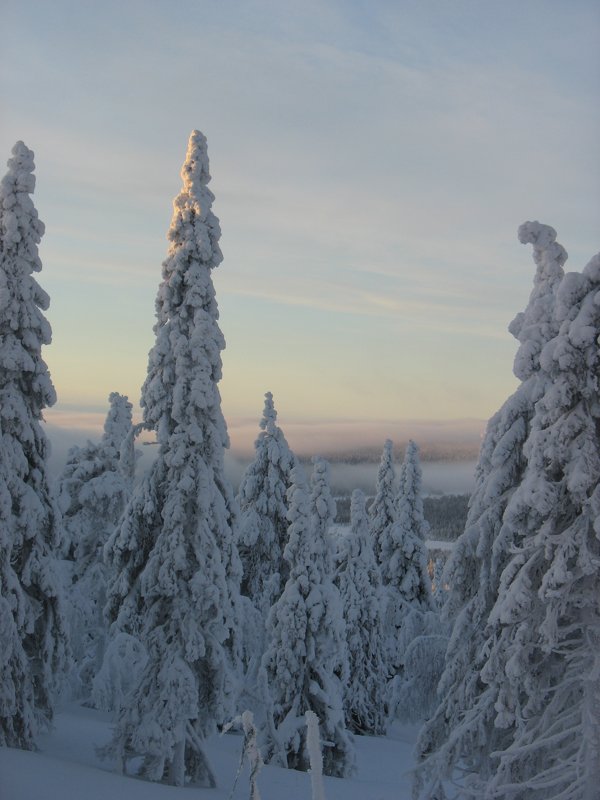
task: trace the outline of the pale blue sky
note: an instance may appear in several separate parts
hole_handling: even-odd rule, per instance
[[[365,420],[387,426],[409,419],[489,418],[515,385],[511,370],[515,344],[506,326],[527,301],[533,270],[530,249],[517,244],[517,225],[530,218],[554,225],[570,256],[567,268],[580,270],[599,248],[600,194],[600,7],[597,2],[481,2],[217,2],[83,2],[3,0],[0,9],[0,157],[6,159],[17,138],[35,150],[38,180],[35,203],[48,229],[41,246],[44,268],[39,280],[50,295],[54,344],[45,351],[59,395],[58,412],[102,412],[110,390],[125,392],[137,403],[153,338],[154,302],[174,196],[190,130],[197,127],[207,135],[225,261],[214,275],[225,337],[223,403],[236,446],[245,437],[243,420],[250,419],[253,436],[266,389],[273,391],[281,421]]]

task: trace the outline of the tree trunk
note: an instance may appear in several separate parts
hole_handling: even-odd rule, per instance
[[[175,746],[170,769],[170,783],[176,786],[183,786],[185,782],[185,757],[186,735],[186,720],[181,720],[178,725],[177,732],[178,740]]]
[[[583,723],[582,740],[585,744],[585,762],[584,766],[586,777],[583,800],[597,800],[600,784],[600,630],[589,629],[588,633],[588,640],[593,656],[592,668],[584,684]]]

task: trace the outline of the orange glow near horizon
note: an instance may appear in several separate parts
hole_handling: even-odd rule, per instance
[[[439,458],[472,458],[476,456],[485,425],[484,421],[473,419],[451,420],[335,420],[306,420],[288,418],[278,420],[290,445],[299,455],[307,456],[319,453],[346,455],[376,450],[382,447],[386,438],[392,439],[397,447],[402,448],[409,439],[416,440],[425,456],[432,455]],[[81,409],[46,409],[44,416],[49,429],[58,429],[63,435],[69,432],[88,436],[93,439],[101,437],[106,413]],[[227,420],[232,452],[236,457],[250,458],[254,450],[254,443],[260,431],[259,424],[260,414],[255,419],[244,417],[233,417]],[[140,436],[140,441],[150,441],[154,438],[151,431]],[[140,421],[139,409],[134,414],[134,422]]]

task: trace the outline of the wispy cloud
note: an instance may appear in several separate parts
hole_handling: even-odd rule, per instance
[[[596,80],[600,57],[594,38],[600,11],[589,4],[554,5],[549,15],[543,2],[490,4],[352,3],[324,0],[286,6],[267,0],[210,4],[182,0],[177,10],[139,1],[76,5],[62,0],[46,5],[6,2],[6,35],[0,61],[0,92],[7,114],[0,132],[0,148],[6,155],[17,137],[36,150],[38,182],[36,202],[48,229],[43,241],[44,285],[49,283],[63,312],[59,341],[69,342],[69,363],[82,364],[91,354],[81,334],[81,315],[65,313],[87,303],[91,285],[114,291],[103,314],[87,321],[101,342],[107,330],[131,344],[132,332],[150,331],[155,317],[152,300],[166,248],[165,238],[187,133],[198,125],[208,134],[216,214],[222,219],[224,263],[214,276],[221,307],[245,311],[220,320],[229,344],[226,356],[229,373],[243,375],[248,387],[236,384],[235,395],[247,409],[255,404],[256,382],[266,380],[262,328],[275,333],[278,356],[270,365],[274,382],[294,384],[313,356],[300,351],[302,336],[314,346],[313,317],[331,315],[321,352],[331,356],[330,369],[319,368],[322,397],[357,414],[367,393],[373,409],[427,405],[427,414],[440,416],[463,401],[467,414],[498,405],[511,387],[509,320],[526,304],[534,269],[528,254],[516,241],[516,226],[531,217],[554,225],[571,255],[570,268],[580,269],[597,248],[600,107]],[[143,369],[147,347],[138,334],[139,348],[106,355],[105,371],[120,358],[137,358]],[[505,379],[495,358],[478,356],[477,369],[468,369],[481,340],[494,355],[504,346]],[[250,317],[260,303],[260,325]]]
[[[409,439],[417,441],[427,459],[456,459],[474,458],[478,451],[485,424],[483,420],[468,419],[446,420],[374,420],[367,417],[354,419],[303,420],[295,418],[287,419],[280,423],[291,446],[301,455],[310,456],[315,454],[348,456],[380,453],[385,439],[390,438],[395,442],[398,453],[405,447]],[[253,444],[258,432],[258,422],[243,418],[233,418],[227,420],[234,452],[248,456],[253,451]]]

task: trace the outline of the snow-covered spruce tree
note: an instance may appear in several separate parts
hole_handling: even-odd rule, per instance
[[[385,442],[378,470],[375,487],[375,497],[369,509],[370,531],[373,542],[373,548],[377,561],[381,564],[381,541],[389,527],[395,523],[397,515],[396,500],[395,472],[393,462],[393,443],[388,438]]]
[[[421,490],[422,478],[417,445],[409,440],[401,470],[397,510],[397,521],[382,535],[381,556],[383,583],[383,604],[384,634],[388,672],[391,678],[389,689],[389,710],[392,717],[396,716],[405,721],[415,721],[419,712],[420,698],[430,694],[430,685],[436,682],[430,672],[433,663],[439,662],[438,654],[440,643],[437,637],[441,632],[438,616],[435,612],[427,569],[427,557],[425,541],[428,525],[424,517]],[[427,664],[421,670],[417,669],[413,680],[407,673],[406,656],[413,645],[411,667],[415,673],[415,655],[426,655]],[[411,708],[401,701],[403,684],[410,683]],[[417,647],[412,643],[425,636],[428,640]],[[428,656],[426,644],[436,651]]]
[[[419,463],[417,446],[411,440],[407,447],[401,471],[396,522],[383,531],[380,541],[380,560],[382,571],[384,618],[384,636],[386,643],[387,663],[391,675],[397,674],[402,668],[402,654],[412,638],[425,630],[424,616],[433,609],[429,579],[427,571],[424,537],[428,528],[424,518],[421,494],[421,471]]]
[[[407,446],[401,470],[399,485],[399,491],[397,503],[397,518],[405,528],[413,531],[423,542],[429,532],[429,526],[424,516],[422,494],[422,474],[419,457],[419,448],[411,439]]]
[[[132,496],[121,525],[108,542],[104,552],[117,575],[109,588],[107,610],[115,632],[137,636],[149,656],[135,688],[120,712],[109,752],[116,755],[121,765],[137,754],[143,757],[139,773],[146,778],[181,785],[187,780],[214,786],[214,777],[203,751],[202,739],[233,713],[231,655],[237,635],[237,615],[241,569],[234,536],[235,500],[224,474],[223,458],[228,438],[217,385],[221,377],[221,352],[225,343],[217,322],[218,310],[210,271],[221,263],[219,222],[210,209],[214,198],[207,186],[210,179],[206,140],[199,131],[192,132],[182,173],[183,188],[174,202],[174,214],[169,233],[170,245],[156,302],[156,342],[149,356],[148,372],[141,399],[146,425],[156,431],[159,451],[151,471]]]
[[[321,459],[316,459],[310,499],[303,470],[299,464],[292,469],[292,484],[288,493],[289,538],[284,553],[290,572],[284,591],[271,610],[268,623],[268,645],[262,661],[260,677],[267,714],[262,751],[266,761],[285,767],[306,770],[310,767],[306,747],[305,711],[313,711],[320,719],[325,774],[341,777],[351,774],[354,763],[353,743],[344,723],[342,680],[347,678],[345,635],[339,592],[332,582],[330,547],[325,526],[333,516],[333,502],[328,486],[328,465]]]
[[[490,612],[498,595],[500,575],[509,558],[513,543],[506,535],[503,518],[508,502],[521,481],[526,463],[523,446],[529,432],[535,404],[543,395],[548,378],[539,372],[539,357],[544,346],[558,331],[554,313],[557,288],[564,275],[563,266],[567,258],[565,249],[557,243],[555,230],[538,222],[526,222],[518,229],[520,242],[533,244],[536,273],[527,308],[516,316],[508,328],[520,343],[513,370],[522,383],[489,422],[480,452],[465,530],[458,540],[446,566],[443,579],[450,589],[444,613],[454,623],[439,688],[440,701],[432,717],[422,729],[416,746],[420,762],[414,796],[430,800],[441,780],[465,777],[460,785],[488,777],[491,768],[490,753],[503,745],[504,733],[494,725],[496,699],[492,690],[481,681],[480,672],[485,660],[486,628]],[[468,788],[459,788],[460,796],[469,797]]]
[[[129,439],[132,428],[132,405],[124,395],[114,392],[109,397],[110,404],[101,441],[97,444],[88,443],[84,446],[71,449],[58,485],[59,501],[63,515],[64,540],[73,559],[72,572],[72,584],[69,591],[72,645],[75,664],[72,679],[72,689],[76,695],[88,698],[91,690],[91,682],[102,663],[106,633],[106,624],[103,616],[108,575],[103,559],[103,548],[121,517],[131,493],[133,477],[131,470],[135,459],[127,459],[124,470],[120,457],[121,446]]]
[[[600,332],[600,255],[596,256],[582,272],[566,274],[557,292],[556,317],[560,332],[543,348],[540,359],[541,373],[547,377],[545,392],[537,404],[524,450],[528,462],[521,483],[508,503],[502,527],[517,529],[504,537],[517,543],[501,576],[497,599],[489,618],[486,662],[480,674],[495,699],[495,725],[505,731],[510,741],[492,756],[493,769],[486,786],[486,798],[510,798],[516,800],[592,800],[598,796],[600,775],[600,395],[598,381],[600,358],[598,339]]]
[[[288,575],[288,566],[283,557],[288,527],[286,494],[290,486],[290,473],[297,460],[289,447],[282,431],[276,424],[277,416],[271,392],[266,392],[261,430],[255,444],[255,458],[248,467],[242,479],[237,500],[240,508],[240,555],[243,571],[241,590],[242,638],[242,657],[244,669],[243,689],[239,699],[239,708],[253,708],[260,728],[264,711],[257,685],[258,671],[265,646],[265,629],[269,611],[276,599],[280,597]]]
[[[250,598],[265,618],[274,601],[280,596],[287,579],[288,566],[283,557],[288,527],[286,494],[291,484],[290,475],[297,460],[289,447],[281,428],[276,424],[277,416],[271,392],[266,392],[264,410],[260,425],[261,430],[255,443],[255,457],[242,478],[238,496],[240,511],[240,554],[243,568],[242,593]]]
[[[386,668],[383,653],[383,631],[381,613],[381,581],[379,568],[373,550],[372,539],[369,533],[364,494],[359,490],[354,490],[351,500],[351,524],[343,559],[337,571],[337,582],[340,592],[345,623],[349,670],[344,689],[344,705],[348,729],[355,733],[379,735],[385,733],[386,705],[385,688]]]
[[[123,446],[130,436],[132,429],[132,404],[129,402],[128,397],[117,392],[112,392],[109,396],[109,409],[104,426],[104,431],[101,444],[106,447],[111,447],[119,456]],[[129,462],[126,458],[128,464],[128,468],[123,477],[132,484],[134,475],[129,472],[130,469]]]
[[[52,721],[54,691],[68,664],[68,646],[61,585],[56,566],[56,551],[59,536],[58,511],[49,489],[47,470],[48,443],[41,426],[43,410],[55,403],[56,397],[47,366],[41,357],[41,348],[52,340],[50,327],[42,312],[48,308],[49,299],[32,275],[42,269],[37,246],[45,229],[30,198],[35,186],[33,152],[19,141],[13,148],[6,175],[0,183],[0,669],[0,744],[32,750],[36,733]]]

